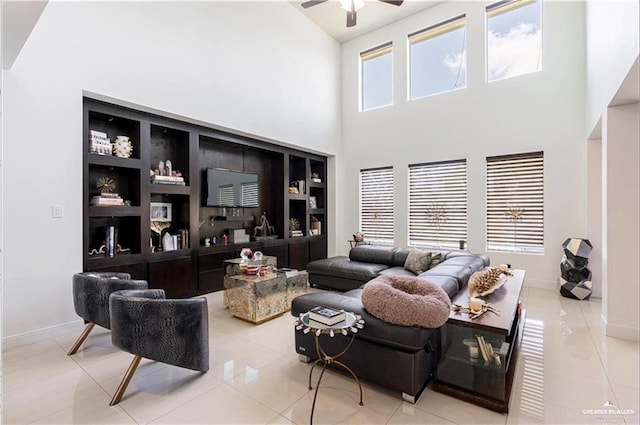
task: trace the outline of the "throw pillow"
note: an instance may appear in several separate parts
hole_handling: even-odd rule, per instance
[[[438,265],[442,260],[442,253],[438,253],[440,252],[436,253],[431,253],[430,264],[429,262],[428,269],[430,269]]]
[[[432,255],[431,252],[418,249],[412,249],[409,253],[405,261],[404,266],[405,269],[410,271],[417,275],[422,273],[428,270],[431,260]]]

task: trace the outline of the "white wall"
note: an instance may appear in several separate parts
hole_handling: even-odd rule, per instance
[[[603,181],[602,170],[602,140],[600,138],[587,140],[587,180],[586,184],[587,188],[587,237],[593,246],[590,256],[588,266],[592,273],[593,293],[593,297],[602,297],[602,255],[603,249],[602,238],[603,234],[602,225],[602,185]]]
[[[606,322],[606,335],[638,341],[640,334],[638,301],[640,297],[640,227],[640,105],[636,103],[608,108],[603,119],[602,158],[602,209],[603,245],[602,275],[604,280],[603,291],[603,317]]]
[[[342,94],[343,135],[346,184],[340,186],[338,197],[345,200],[338,213],[343,219],[336,240],[346,239],[358,228],[358,199],[353,194],[358,192],[358,171],[363,168],[393,165],[395,169],[395,236],[397,245],[407,245],[407,165],[414,163],[467,158],[468,176],[468,248],[474,252],[485,252],[485,156],[543,150],[545,166],[545,255],[522,255],[489,253],[493,264],[511,263],[513,267],[527,269],[528,284],[538,284],[554,288],[562,255],[561,244],[567,237],[584,237],[586,232],[585,191],[586,147],[584,141],[584,4],[580,2],[543,2],[543,71],[486,85],[484,69],[485,23],[483,2],[447,2],[344,44],[342,52],[343,87]],[[467,88],[410,102],[406,101],[407,85],[407,34],[463,13],[467,15]],[[358,64],[359,52],[390,40],[394,42],[394,106],[362,113],[358,112]]]
[[[82,269],[82,97],[84,90],[318,151],[333,154],[338,150],[340,139],[339,63],[341,47],[286,2],[50,2],[10,71],[4,71],[4,222],[4,337],[12,336],[77,320],[72,307],[71,275]],[[64,205],[64,219],[51,219],[52,204]]]
[[[586,0],[586,24],[587,32],[586,36],[587,98],[586,134],[589,134],[596,125],[604,111],[617,91],[639,53],[639,2],[635,0]]]

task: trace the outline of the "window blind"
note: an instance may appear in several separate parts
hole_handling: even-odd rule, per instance
[[[392,53],[392,42],[389,42],[382,45],[380,45],[362,52],[360,52],[361,61],[365,61],[373,59],[386,54]]]
[[[518,8],[532,4],[538,2],[538,0],[507,0],[505,1],[500,1],[489,5],[485,7],[487,17],[494,17],[509,12]]]
[[[394,231],[394,200],[393,167],[384,167],[386,168],[369,169],[360,171],[360,230],[365,236],[366,240],[378,244],[389,245],[393,245],[394,241],[393,237]]]
[[[543,152],[534,152],[521,154],[491,157],[486,157],[487,175],[486,185],[487,229],[487,250],[513,252],[544,253],[544,181]]]
[[[409,246],[416,246],[448,248],[458,248],[460,240],[467,240],[467,188],[466,159],[452,161],[410,165],[409,170]]]
[[[461,28],[465,28],[466,18],[465,14],[451,19],[444,21],[408,35],[409,44],[412,45],[436,37]]]

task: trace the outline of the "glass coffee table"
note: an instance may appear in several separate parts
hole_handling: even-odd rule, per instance
[[[313,389],[311,384],[313,371],[317,364],[322,363],[322,369],[316,385],[312,406],[310,420],[310,425],[313,425],[313,417],[318,390],[327,366],[334,364],[339,366],[348,371],[357,383],[359,388],[360,398],[359,405],[363,406],[362,389],[360,381],[356,374],[345,364],[337,360],[348,351],[358,330],[363,328],[364,322],[360,316],[350,312],[345,312],[345,320],[332,325],[326,325],[309,319],[309,312],[301,314],[295,321],[296,330],[306,333],[313,332],[316,350],[318,357],[313,364],[309,373],[309,390]],[[344,349],[336,354],[330,355],[325,351],[320,342],[320,336],[324,334],[333,337],[339,333],[345,336],[352,335]]]

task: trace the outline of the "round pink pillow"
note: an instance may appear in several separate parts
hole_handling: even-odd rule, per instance
[[[450,299],[444,290],[437,285],[423,278],[404,276],[380,276],[366,283],[362,295],[362,304],[369,313],[381,320],[394,324],[406,326],[418,326],[426,328],[438,328],[448,321],[451,305]]]

